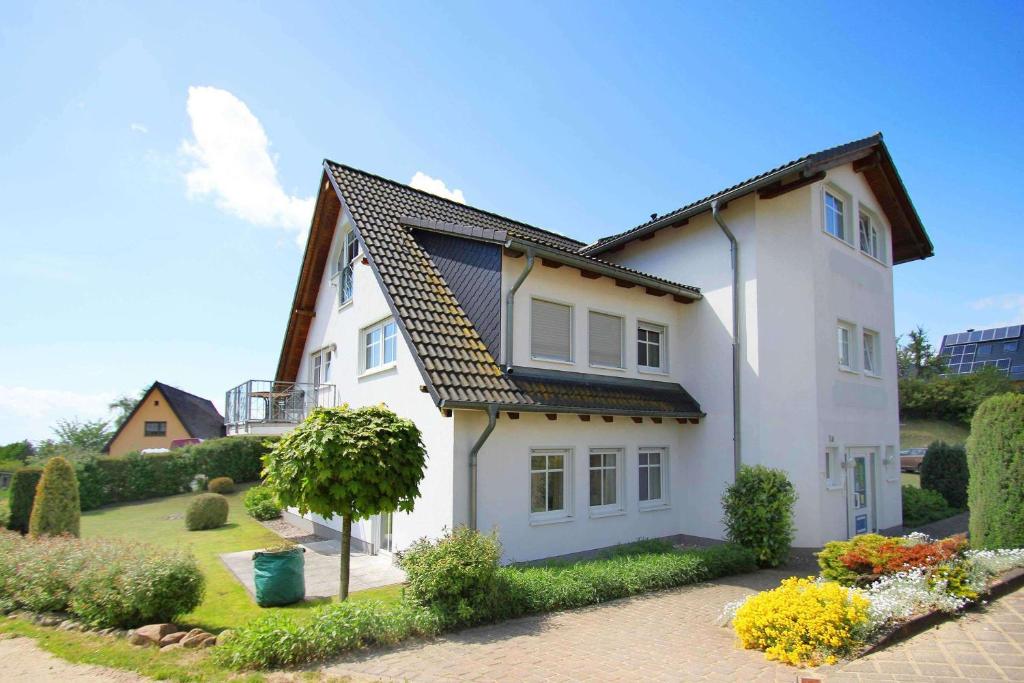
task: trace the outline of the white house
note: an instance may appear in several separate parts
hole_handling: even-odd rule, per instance
[[[390,551],[459,524],[498,530],[507,560],[533,560],[653,537],[723,538],[720,498],[740,462],[784,468],[797,488],[797,546],[818,546],[829,540],[900,524],[899,439],[892,265],[931,256],[933,248],[879,133],[871,137],[800,158],[709,197],[590,245],[327,161],[274,383],[246,383],[228,393],[227,420],[230,434],[288,429],[311,405],[383,403],[419,425],[430,457],[414,513],[357,522],[353,534],[371,551]],[[340,520],[308,519],[318,533],[334,534]]]

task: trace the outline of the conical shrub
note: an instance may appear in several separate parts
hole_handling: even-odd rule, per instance
[[[29,532],[29,522],[38,484],[43,470],[39,467],[31,466],[18,469],[14,474],[11,482],[9,499],[10,511],[10,518],[7,527],[24,535]]]
[[[80,533],[80,502],[77,478],[73,466],[64,457],[54,457],[47,462],[38,485],[29,525],[29,531],[32,536],[70,534],[77,537]]]

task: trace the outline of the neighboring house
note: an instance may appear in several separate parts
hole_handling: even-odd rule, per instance
[[[947,365],[947,374],[969,374],[985,367],[993,367],[1006,374],[1011,380],[1024,381],[1024,340],[1022,336],[1023,324],[1003,327],[980,330],[970,329],[964,332],[944,335],[938,354]]]
[[[117,455],[148,449],[168,449],[180,441],[217,438],[224,435],[224,419],[209,400],[157,381],[148,390],[125,421],[118,429],[104,448],[102,452]]]
[[[384,404],[418,423],[430,458],[415,512],[357,522],[353,534],[372,551],[401,549],[420,537],[462,524],[499,531],[506,560],[532,560],[654,537],[723,538],[720,498],[740,462],[784,468],[800,494],[796,505],[797,545],[808,546],[901,522],[897,384],[892,265],[932,256],[932,246],[879,134],[794,161],[624,232],[589,245],[327,160],[274,383],[245,383],[228,394],[228,420],[234,432],[288,429],[314,404]],[[310,518],[319,533],[341,528],[337,519]]]

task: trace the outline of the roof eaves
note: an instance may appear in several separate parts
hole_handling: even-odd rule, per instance
[[[401,217],[401,223],[411,229],[418,229],[441,234],[483,242],[505,244],[508,238],[508,231],[504,230],[465,225],[415,217]]]

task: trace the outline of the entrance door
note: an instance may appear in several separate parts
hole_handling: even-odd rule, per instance
[[[848,496],[849,500],[849,532],[851,536],[874,531],[873,468],[876,453],[873,449],[850,448],[849,457]]]
[[[393,513],[385,513],[378,516],[377,531],[377,540],[376,547],[378,552],[393,553]]]

